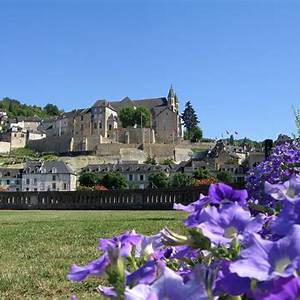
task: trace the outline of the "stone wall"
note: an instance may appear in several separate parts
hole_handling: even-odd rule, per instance
[[[187,204],[199,199],[200,194],[207,194],[208,186],[200,187],[178,188],[166,189],[141,190],[106,191],[83,192],[4,192],[0,193],[0,209],[37,209],[41,210],[45,209],[64,210],[70,209],[74,210],[78,209],[83,210],[88,209],[103,210],[107,209],[112,210],[120,210],[139,209],[143,210],[152,209],[173,209],[174,203],[178,203]]]
[[[6,142],[0,141],[0,153],[9,153],[10,151],[10,142]]]

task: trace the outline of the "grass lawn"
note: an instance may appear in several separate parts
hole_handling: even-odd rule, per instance
[[[134,229],[138,232],[145,234],[152,234],[158,232],[162,227],[166,226],[179,232],[183,230],[181,222],[184,217],[182,213],[174,211],[4,211],[0,211],[0,299],[68,299],[72,294],[76,294],[79,299],[100,299],[95,292],[97,281],[93,279],[82,283],[71,283],[66,278],[71,263],[84,264],[100,255],[96,248],[100,237],[109,237],[119,234],[129,229]]]

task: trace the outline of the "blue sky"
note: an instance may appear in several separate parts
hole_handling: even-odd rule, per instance
[[[66,110],[90,106],[97,99],[119,100],[128,95],[132,99],[165,96],[171,83],[179,96],[182,109],[186,100],[191,100],[199,116],[206,137],[220,137],[225,130],[239,132],[239,137],[249,137],[255,139],[275,138],[279,133],[289,134],[296,132],[291,105],[300,106],[300,1],[281,0],[249,1],[104,1],[6,1],[0,0],[0,98],[7,96],[31,104],[44,105],[51,102]]]

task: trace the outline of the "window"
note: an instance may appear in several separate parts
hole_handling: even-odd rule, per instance
[[[129,181],[133,181],[133,175],[131,174],[129,174]]]
[[[144,175],[142,173],[140,176],[140,181],[144,181]]]
[[[9,180],[6,181],[8,186],[10,184],[10,180]]]
[[[34,178],[33,182],[35,186],[37,183],[37,178]]]
[[[97,123],[94,123],[94,129],[97,129]]]
[[[83,121],[83,115],[81,115],[81,121]]]
[[[109,130],[112,130],[112,126],[113,125],[109,124]]]
[[[102,126],[102,122],[99,122],[99,127],[101,130]]]
[[[14,137],[17,137],[17,134],[15,132]]]
[[[84,129],[83,124],[81,124],[80,129],[82,131],[83,131],[83,127]]]
[[[55,191],[56,187],[56,183],[52,183],[52,189],[54,189]]]
[[[37,188],[34,188],[34,191],[37,191]]]
[[[24,136],[23,132],[21,135],[22,139]]]
[[[29,188],[26,188],[26,191],[29,191]]]
[[[63,189],[66,190],[67,188],[67,183],[63,183]]]
[[[26,179],[26,184],[29,185],[30,183],[30,179]]]
[[[52,181],[56,181],[56,175],[52,175]]]

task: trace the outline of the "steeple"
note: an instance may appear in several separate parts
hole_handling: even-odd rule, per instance
[[[176,94],[173,89],[172,84],[169,90],[167,100],[168,98],[168,104],[172,109],[175,113],[178,109],[178,100]]]
[[[172,83],[168,93],[168,98],[169,102],[171,99],[175,99],[175,93],[173,89],[172,85]]]

